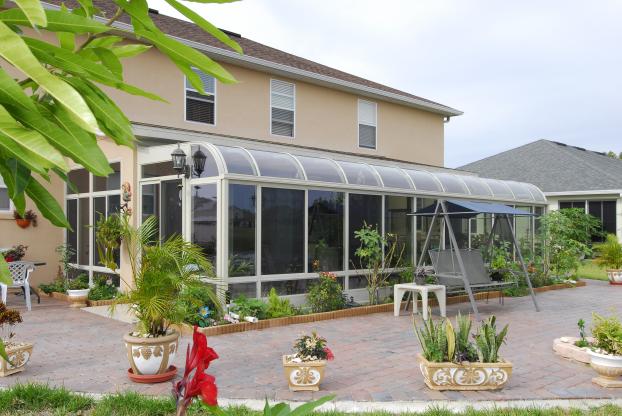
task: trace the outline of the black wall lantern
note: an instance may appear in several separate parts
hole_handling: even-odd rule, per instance
[[[186,155],[178,143],[178,147],[171,154],[173,168],[177,173],[179,175],[184,175],[185,178],[190,178],[191,172],[191,168],[186,161]],[[205,164],[207,158],[204,152],[199,149],[192,154],[193,163],[192,169],[197,176],[199,176],[204,172]]]

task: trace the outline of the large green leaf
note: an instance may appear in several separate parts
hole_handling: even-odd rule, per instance
[[[103,47],[98,47],[93,49],[94,51],[100,59],[103,65],[113,74],[119,79],[123,79],[123,68],[121,63],[118,57],[112,52],[110,50]]]
[[[185,0],[191,2],[198,3],[209,4],[207,3],[220,4],[232,3],[237,2],[242,0]]]
[[[25,74],[26,76],[31,78],[67,109],[81,126],[90,132],[97,133],[98,129],[97,122],[95,117],[84,100],[77,91],[57,77],[51,74],[47,69],[43,67],[32,53],[24,41],[4,23],[0,21],[0,55],[7,61]]]
[[[49,144],[45,138],[38,132],[24,127],[16,120],[14,119],[4,106],[0,105],[0,133],[10,138],[20,145],[39,155],[43,159],[48,162],[44,167],[56,167],[62,170],[69,170],[67,164],[62,155],[56,148]]]
[[[111,50],[116,56],[120,58],[124,58],[133,57],[143,53],[152,48],[150,45],[136,44],[129,44],[127,45],[117,46],[112,48]]]
[[[122,37],[114,35],[110,35],[106,36],[95,38],[86,44],[85,48],[96,48],[101,47],[108,48],[117,43],[122,41],[123,39]]]
[[[22,10],[30,22],[34,27],[38,26],[43,27],[47,27],[47,20],[46,15],[40,0],[13,0],[18,7]]]
[[[33,102],[24,92],[18,83],[12,78],[0,67],[0,103],[18,105],[23,108],[30,111],[36,111],[36,108]]]
[[[95,34],[105,32],[111,30],[111,28],[93,19],[69,13],[56,10],[46,10],[45,13],[47,17],[47,25],[44,29],[55,32],[66,32],[78,34],[91,33]],[[0,20],[7,24],[26,26],[30,27],[30,22],[22,10],[14,8],[0,12]]]
[[[235,51],[241,54],[243,53],[241,46],[222,31],[191,9],[176,0],[165,0],[169,4],[179,12],[192,21],[204,30]]]
[[[71,229],[71,227],[66,218],[63,209],[52,195],[32,176],[26,188],[26,193],[35,204],[44,217],[48,219],[53,224],[60,227]]]
[[[95,85],[86,80],[75,77],[64,78],[81,93],[96,116],[104,133],[119,145],[133,146],[135,140],[130,121],[114,102]]]
[[[67,117],[62,120],[56,118],[54,114],[46,108],[40,105],[37,111],[27,111],[17,108],[12,109],[13,116],[23,124],[39,132],[64,155],[81,165],[97,176],[105,176],[112,173],[106,157],[97,144],[95,137],[80,129]],[[55,119],[56,123],[51,121]]]
[[[0,148],[9,158],[16,158],[28,168],[33,171],[43,175],[47,174],[47,169],[42,167],[48,163],[38,155],[23,147],[10,138],[0,133]]]
[[[30,178],[30,171],[26,168],[23,167],[17,168],[17,166],[22,166],[14,159],[0,159],[0,173],[8,190],[11,199],[17,211],[21,214],[22,216],[25,210],[25,203],[24,190]],[[13,170],[13,165],[16,165],[14,171]]]

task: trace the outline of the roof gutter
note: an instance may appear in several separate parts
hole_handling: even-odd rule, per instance
[[[610,190],[596,190],[574,191],[548,192],[542,191],[547,196],[578,196],[601,195],[614,195],[618,197],[622,197],[622,190],[608,189]]]
[[[341,80],[337,78],[323,75],[262,59],[234,52],[167,34],[170,37],[193,48],[217,57],[226,62],[253,68],[268,69],[272,72],[297,79],[309,80],[313,83],[332,87],[336,86],[344,90],[361,94],[365,96],[377,98],[440,114],[447,117],[458,116],[464,114],[460,110],[427,101],[389,92],[352,82]],[[126,23],[115,21],[111,26],[124,32],[133,33],[133,27]],[[43,2],[45,8],[60,10],[59,6]],[[94,18],[102,22],[108,21],[99,15]]]

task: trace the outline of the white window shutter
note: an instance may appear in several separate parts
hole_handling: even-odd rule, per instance
[[[377,119],[377,107],[376,103],[362,100],[358,100],[358,124],[359,146],[365,148],[376,149]]]
[[[295,111],[295,84],[279,80],[272,79],[270,83],[271,119],[271,134],[290,137],[294,137]]]

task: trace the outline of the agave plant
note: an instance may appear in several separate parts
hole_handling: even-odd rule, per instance
[[[157,241],[158,222],[156,217],[150,217],[138,227],[132,227],[127,217],[122,217],[122,238],[132,272],[133,282],[124,282],[129,290],[118,298],[112,308],[119,303],[129,303],[138,320],[138,332],[155,337],[167,334],[169,326],[182,323],[186,315],[185,302],[194,300],[185,298],[192,295],[193,291],[184,289],[196,287],[204,287],[200,277],[209,277],[214,278],[212,265],[205,257],[200,246],[185,241],[180,235],[173,236],[162,242]],[[210,293],[214,305],[221,305],[213,289]]]
[[[474,336],[477,348],[478,360],[483,363],[495,363],[499,361],[498,352],[501,346],[505,341],[508,329],[508,324],[498,333],[496,327],[496,318],[494,315],[482,322],[477,332]]]

